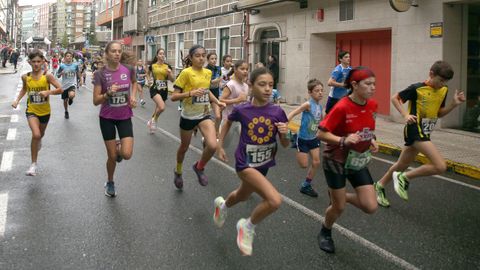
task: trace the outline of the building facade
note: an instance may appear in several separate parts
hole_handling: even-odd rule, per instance
[[[237,12],[232,8],[237,1],[218,0],[214,1],[204,1],[186,0],[182,1],[154,0],[148,0],[148,30],[146,34],[148,37],[145,42],[145,47],[146,51],[145,56],[146,60],[151,61],[158,48],[165,49],[168,63],[178,71],[182,69],[182,58],[186,56],[190,47],[195,44],[199,44],[205,47],[207,52],[216,52],[218,56],[219,61],[218,65],[221,65],[221,59],[224,55],[229,54],[235,59],[242,59],[245,55],[242,39],[245,20],[243,12]]]
[[[470,112],[477,106],[480,115],[480,1],[454,1],[424,0],[402,12],[395,11],[388,1],[364,0],[316,1],[240,0],[235,8],[239,10],[244,10],[248,16],[247,58],[252,63],[265,60],[268,53],[278,56],[280,69],[279,90],[289,103],[299,103],[306,99],[306,84],[309,78],[317,78],[326,84],[332,70],[337,63],[336,55],[339,50],[347,50],[351,52],[352,66],[362,65],[371,67],[377,75],[377,88],[375,97],[379,102],[379,114],[401,122],[400,116],[390,102],[390,97],[395,93],[404,89],[413,83],[427,79],[430,66],[437,60],[442,59],[448,61],[454,68],[455,76],[448,84],[450,89],[447,99],[449,103],[455,88],[466,92],[467,102],[442,119],[439,125],[443,127],[471,129],[465,126],[471,117],[474,124],[473,131],[480,130],[480,119],[476,112]],[[324,85],[328,94],[330,88]]]

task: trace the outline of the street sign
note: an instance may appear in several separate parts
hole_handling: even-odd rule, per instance
[[[149,35],[145,36],[145,39],[146,43],[155,43],[155,37],[153,36],[147,36]]]

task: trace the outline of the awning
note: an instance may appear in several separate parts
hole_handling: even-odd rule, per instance
[[[51,43],[51,41],[46,37],[44,38],[44,42],[46,45],[50,45]]]
[[[33,42],[33,37],[29,37],[26,41],[25,39],[25,43],[29,44]]]

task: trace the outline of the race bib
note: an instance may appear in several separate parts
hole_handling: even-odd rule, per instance
[[[368,150],[362,153],[357,152],[353,150],[350,150],[345,163],[345,169],[354,170],[360,170],[367,166],[368,164],[371,160],[372,156],[370,150]]]
[[[310,126],[310,128],[309,128],[311,132],[316,132],[318,129],[319,121],[318,121],[314,120],[316,121],[311,121]]]
[[[197,105],[209,105],[210,103],[209,96],[209,92],[208,90],[201,96],[192,96],[192,104]]]
[[[438,119],[439,118],[422,118],[421,124],[422,126],[422,130],[424,134],[429,135],[433,130],[435,126]]]
[[[247,144],[246,146],[247,160],[249,167],[253,167],[253,168],[261,166],[273,160],[276,150],[277,144],[275,143],[270,143],[272,144],[262,145],[253,145]]]
[[[128,92],[115,92],[117,93],[113,93],[113,95],[108,99],[109,101],[109,105],[112,107],[120,107],[128,105],[128,96],[129,98]]]
[[[155,88],[159,91],[163,91],[168,89],[167,82],[168,81],[162,80],[156,80],[155,83]]]
[[[31,104],[37,104],[37,105],[41,104],[45,104],[47,99],[41,96],[40,96],[38,92],[30,92],[29,95],[29,99]]]

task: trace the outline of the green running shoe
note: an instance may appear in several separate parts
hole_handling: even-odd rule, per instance
[[[387,198],[386,199],[385,190],[384,188],[380,183],[376,182],[374,183],[374,187],[377,197],[377,202],[380,206],[385,207],[389,207],[390,205],[390,204]]]
[[[408,200],[408,194],[407,192],[409,184],[407,177],[405,176],[403,172],[393,172],[393,176],[392,177],[394,181],[394,189],[395,191],[402,199],[407,200]]]

